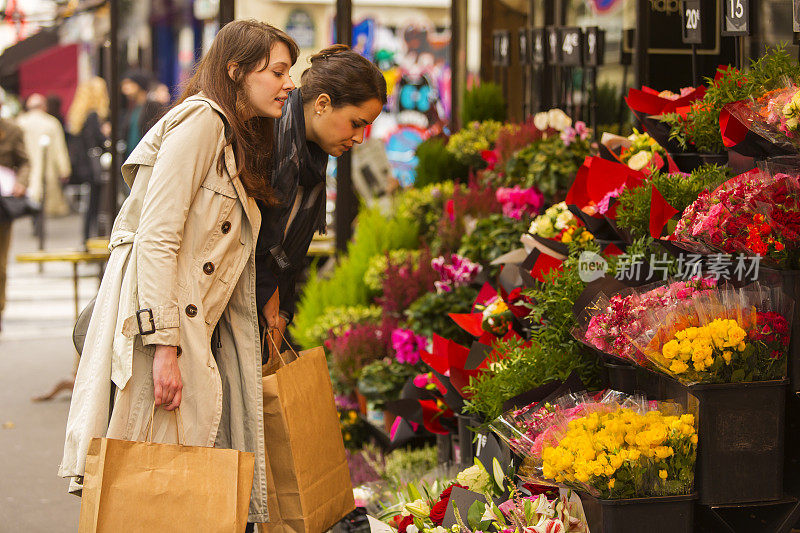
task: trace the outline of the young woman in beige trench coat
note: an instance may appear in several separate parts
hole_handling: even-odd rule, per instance
[[[179,406],[185,445],[233,448],[257,454],[248,522],[268,522],[264,450],[260,343],[255,295],[255,245],[262,219],[255,201],[274,202],[268,179],[274,119],[280,116],[289,91],[295,87],[288,74],[297,57],[297,46],[284,32],[256,21],[235,21],[222,28],[188,85],[181,102],[168,112],[145,136],[122,167],[123,177],[132,190],[116,219],[110,239],[111,254],[91,318],[77,375],[67,424],[65,450],[58,474],[71,478],[70,490],[80,491],[88,443],[94,436],[143,441],[153,402],[170,411]],[[158,409],[154,422],[154,442],[176,442],[175,417]]]

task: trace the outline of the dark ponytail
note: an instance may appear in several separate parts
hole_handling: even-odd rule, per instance
[[[310,58],[311,66],[301,74],[301,90],[303,105],[314,101],[323,93],[328,95],[334,108],[350,105],[359,105],[371,99],[377,99],[384,105],[387,100],[387,90],[385,78],[377,66],[345,45],[336,44],[322,50]]]

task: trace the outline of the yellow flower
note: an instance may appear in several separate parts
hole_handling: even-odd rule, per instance
[[[615,485],[615,478],[611,478],[608,482],[608,487],[609,489],[613,489]]]
[[[698,442],[698,436],[699,435],[695,434],[693,436],[692,434],[690,441],[691,439],[692,444],[697,444]]]
[[[659,470],[659,476],[662,480],[666,480],[668,476],[667,470]]]
[[[684,373],[688,369],[688,365],[683,362],[678,360],[674,360],[670,366],[669,371],[675,374],[679,374]]]
[[[664,345],[662,349],[662,353],[666,359],[671,360],[677,356],[678,352],[679,345],[676,340],[671,340]]]
[[[732,352],[728,351],[724,351],[722,355],[726,363],[726,364],[730,364],[732,355]]]

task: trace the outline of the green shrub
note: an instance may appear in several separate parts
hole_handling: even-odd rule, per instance
[[[469,168],[457,160],[455,156],[446,149],[446,141],[442,138],[435,137],[422,142],[417,148],[416,153],[418,160],[416,175],[415,186],[420,187],[441,182],[465,179],[469,176]]]
[[[364,275],[369,265],[370,259],[389,250],[401,248],[418,248],[418,227],[416,221],[399,216],[388,218],[382,214],[378,208],[368,208],[361,211],[358,217],[356,229],[353,239],[348,246],[347,253],[340,261],[329,278],[323,279],[318,277],[316,268],[311,267],[308,281],[303,289],[291,329],[293,337],[305,348],[311,347],[308,331],[315,325],[322,314],[330,307],[342,306],[365,305],[369,304],[369,290],[364,281]]]
[[[484,218],[479,219],[472,233],[463,238],[458,254],[482,265],[492,278],[499,273],[501,266],[490,266],[491,262],[504,254],[521,247],[520,238],[530,228],[530,220],[526,217],[516,220],[497,213]]]
[[[434,333],[463,345],[470,346],[474,338],[460,327],[449,317],[449,313],[465,314],[471,312],[474,301],[478,294],[477,290],[469,286],[459,286],[450,292],[438,293],[433,292],[425,294],[413,303],[406,312],[407,321],[405,326],[417,334],[431,338]]]
[[[466,91],[464,97],[464,104],[461,114],[462,124],[467,124],[474,121],[478,121],[493,120],[502,122],[506,120],[507,116],[507,107],[502,89],[499,85],[489,82],[484,82]]]

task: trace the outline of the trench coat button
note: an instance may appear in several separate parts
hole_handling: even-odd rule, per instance
[[[229,232],[231,228],[231,223],[228,221],[226,221],[222,223],[221,228],[222,233],[225,234],[229,233]]]
[[[185,311],[187,316],[191,317],[195,317],[197,314],[197,308],[194,304],[190,304],[186,306]]]
[[[206,262],[203,267],[203,270],[205,274],[210,275],[214,272],[215,268],[214,264],[211,262]]]

